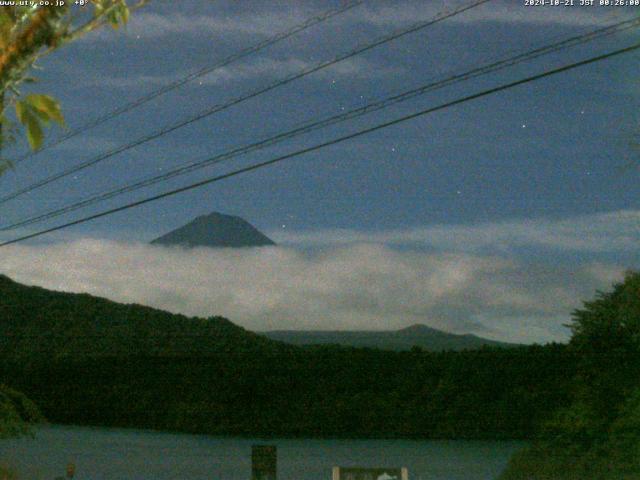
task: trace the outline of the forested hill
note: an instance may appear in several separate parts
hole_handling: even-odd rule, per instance
[[[222,318],[188,318],[137,305],[124,305],[83,294],[60,293],[22,285],[0,276],[0,383],[28,395],[51,422],[251,436],[468,438],[525,438],[531,435],[536,424],[568,400],[567,379],[573,375],[574,366],[563,345],[479,349],[460,352],[395,351],[335,346],[295,347],[247,331]]]
[[[0,354],[5,358],[32,358],[39,355],[51,359],[58,357],[115,356],[148,355],[152,356],[201,355],[205,356],[233,351],[257,351],[265,349],[280,349],[284,346],[244,329],[221,317],[201,318],[191,318],[136,304],[125,305],[86,294],[63,293],[19,284],[0,274]]]
[[[400,330],[378,331],[310,331],[280,330],[263,332],[266,337],[295,345],[322,345],[331,344],[355,347],[400,351],[409,350],[416,346],[429,351],[456,351],[480,348],[484,346],[505,347],[516,346],[511,344],[493,341],[470,334],[459,335],[445,332],[425,325],[417,324]]]

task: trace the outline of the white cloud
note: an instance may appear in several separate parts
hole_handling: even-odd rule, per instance
[[[477,252],[486,250],[506,252],[523,247],[533,247],[581,252],[605,252],[636,251],[640,242],[640,210],[623,210],[614,212],[586,215],[565,219],[528,219],[476,224],[443,224],[410,229],[373,232],[342,230],[291,233],[282,231],[276,231],[269,234],[279,243],[305,245],[349,244],[367,242],[397,245],[415,245],[426,246],[449,251]]]
[[[194,82],[206,85],[213,85],[247,79],[270,77],[279,79],[296,74],[316,66],[318,63],[312,63],[300,58],[276,59],[268,58],[257,58],[248,62],[218,69]],[[362,78],[380,78],[399,74],[401,70],[375,64],[363,58],[350,58],[313,74],[316,78],[337,77],[347,77],[351,79]]]
[[[189,83],[194,86],[225,84],[245,80],[270,78],[274,80],[279,80],[302,72],[318,65],[299,58],[293,57],[285,59],[278,59],[263,57],[217,69]],[[378,79],[401,74],[404,70],[376,64],[362,58],[352,58],[313,73],[313,78],[328,78],[346,77],[351,80],[360,79]],[[178,79],[185,77],[186,73],[178,75],[132,75],[124,77],[113,77],[107,76],[97,77],[89,83],[93,86],[102,86],[120,88],[130,88],[168,85]]]
[[[570,311],[580,305],[580,300],[591,297],[595,288],[606,288],[612,278],[620,278],[622,270],[613,265],[601,264],[571,268],[538,264],[527,264],[499,257],[461,254],[434,254],[398,251],[379,245],[353,245],[310,253],[279,247],[244,249],[200,249],[188,250],[86,239],[52,245],[30,246],[15,245],[0,249],[1,272],[21,282],[58,290],[90,293],[122,302],[134,302],[189,315],[208,316],[220,314],[245,327],[256,330],[289,328],[300,329],[394,329],[421,322],[452,332],[470,332],[497,339],[526,342],[556,340],[567,337],[561,324],[568,322]]]
[[[262,14],[252,9],[240,14],[230,15],[222,14],[218,16],[203,14],[187,15],[179,12],[167,13],[154,12],[151,7],[134,13],[125,30],[101,29],[82,38],[83,41],[103,41],[116,40],[123,36],[138,40],[156,40],[160,37],[174,35],[210,35],[214,37],[222,35],[231,35],[270,36],[303,22],[308,17],[301,11],[275,11]]]
[[[212,14],[185,14],[178,11],[167,13],[154,12],[151,8],[135,13],[128,27],[127,35],[133,38],[153,39],[167,35],[184,35],[207,34],[213,36],[228,35],[260,36],[267,37],[301,24],[312,16],[322,14],[323,10],[312,4],[299,4],[294,8],[248,8],[239,12]],[[517,25],[555,25],[565,27],[592,27],[613,19],[610,11],[597,8],[535,8],[523,6],[523,2],[491,2],[447,19],[450,24],[477,24],[493,22]],[[405,2],[399,5],[367,5],[358,7],[334,18],[330,22],[343,28],[350,25],[363,24],[376,27],[399,27],[430,19],[460,7],[462,3],[435,4],[431,2]],[[103,39],[116,38],[112,32],[102,32],[90,38]]]
[[[269,36],[281,31],[287,30],[294,26],[302,23],[320,11],[305,10],[300,8],[286,9],[279,8],[270,11],[262,9],[248,9],[243,12],[229,15],[222,13],[216,16],[203,14],[187,15],[178,12],[167,14],[162,14],[151,11],[141,11],[133,16],[129,26],[129,35],[133,37],[153,38],[164,35],[173,34],[200,34],[223,35],[235,34]]]

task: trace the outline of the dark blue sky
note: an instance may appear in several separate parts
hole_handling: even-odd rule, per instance
[[[122,234],[129,238],[146,239],[179,225],[193,216],[215,210],[241,215],[268,232],[283,227],[295,230],[347,228],[362,230],[415,227],[437,223],[472,223],[537,217],[554,218],[638,208],[638,169],[623,169],[633,154],[629,144],[637,128],[637,102],[640,92],[637,74],[637,52],[425,116],[285,163],[79,227],[74,232]],[[6,220],[18,219],[121,184],[279,132],[306,121],[354,107],[496,59],[638,14],[636,8],[592,9],[585,7],[525,7],[515,2],[492,2],[309,76],[110,159],[99,165],[17,199],[5,207]],[[61,101],[71,128],[260,40],[336,3],[328,2],[154,2],[136,15],[125,32],[101,32],[56,53],[42,62],[41,84],[35,89],[54,93]],[[158,99],[144,107],[41,154],[1,180],[3,193],[76,163],[215,104],[240,95],[418,19],[431,17],[442,8],[442,2],[371,2],[202,79]],[[633,30],[430,94],[358,120],[310,134],[278,147],[190,175],[105,204],[118,205],[125,201],[321,141],[495,85],[633,43],[640,37]]]
[[[639,152],[630,146],[638,138],[639,54],[634,52],[459,105],[272,166],[41,238],[46,242],[86,237],[143,243],[212,210],[241,216],[286,246],[330,248],[369,242],[409,255],[414,251],[437,255],[460,254],[488,258],[506,280],[492,294],[521,284],[527,293],[512,294],[504,311],[492,300],[466,312],[430,306],[424,315],[436,315],[441,325],[458,331],[471,324],[492,323],[494,339],[555,339],[575,300],[619,277],[623,268],[637,268],[640,236]],[[2,223],[12,222],[287,130],[308,121],[335,114],[503,58],[639,15],[638,7],[526,7],[523,2],[495,0],[245,102],[2,205]],[[113,109],[340,4],[332,1],[156,1],[135,14],[125,31],[100,31],[43,59],[33,91],[51,93],[60,100],[71,129]],[[383,35],[468,2],[378,1],[363,5],[187,85],[24,162],[0,179],[0,191],[3,195],[208,108],[257,89]],[[186,175],[20,231],[1,234],[3,239],[57,224],[315,144],[498,85],[636,43],[640,38],[637,28],[418,97],[385,110],[308,134],[274,147]],[[573,278],[576,290],[547,311],[532,314],[522,296],[557,290]],[[185,298],[175,304],[157,303],[155,293],[123,298],[116,289],[83,288],[87,281],[52,285],[80,289],[192,313]],[[538,330],[530,335],[513,329],[519,318],[535,319]],[[418,315],[401,316],[397,326],[422,318]],[[510,328],[501,332],[495,318],[506,318]],[[23,277],[37,283],[44,273]],[[241,323],[246,310],[232,311]],[[377,258],[378,253],[367,251],[363,258]],[[18,145],[11,153],[19,154],[26,146]],[[244,322],[258,329],[259,320]]]

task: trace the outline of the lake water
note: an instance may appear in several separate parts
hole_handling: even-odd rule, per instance
[[[365,466],[408,467],[410,480],[487,480],[496,478],[514,452],[523,446],[522,442],[495,441],[330,440],[280,439],[265,441],[197,435],[175,434],[136,430],[52,426],[39,429],[35,439],[0,440],[0,462],[14,465],[24,480],[53,479],[64,474],[66,464],[72,460],[76,465],[75,480],[100,480],[104,479],[125,480],[202,480],[206,479],[249,480],[251,467],[251,444],[275,444],[278,449],[278,480],[331,480],[331,466]]]

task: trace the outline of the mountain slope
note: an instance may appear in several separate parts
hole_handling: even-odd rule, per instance
[[[178,245],[186,247],[245,247],[274,245],[275,243],[242,218],[214,212],[208,215],[200,216],[187,224],[160,237],[153,240],[150,244],[161,245]]]
[[[222,352],[242,350],[257,350],[274,347],[276,343],[242,328],[221,317],[201,318],[191,318],[135,304],[125,305],[89,295],[58,292],[22,285],[0,274],[0,354],[5,358],[37,357],[41,358],[149,355],[153,356],[210,355]]]
[[[409,350],[415,346],[431,351],[444,351],[451,350],[458,351],[479,348],[483,346],[508,347],[514,345],[485,339],[471,334],[462,335],[452,334],[423,325],[415,325],[396,331],[301,331],[285,330],[262,332],[265,337],[294,345],[333,344],[346,346],[376,348],[384,350],[402,351]]]

